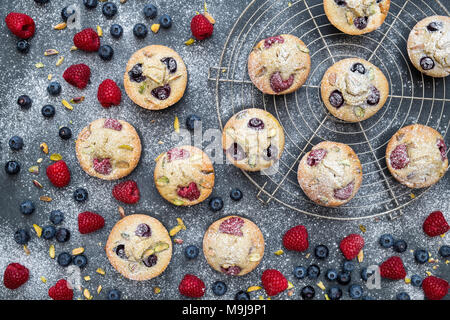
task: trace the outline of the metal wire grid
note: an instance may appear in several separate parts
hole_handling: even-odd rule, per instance
[[[404,207],[424,194],[429,189],[411,190],[396,182],[387,171],[384,154],[389,139],[399,128],[412,123],[421,123],[433,127],[442,133],[447,141],[450,124],[450,107],[444,108],[450,101],[446,96],[446,79],[437,79],[425,77],[410,65],[406,50],[406,43],[409,32],[418,21],[429,15],[448,14],[447,9],[439,2],[391,0],[390,11],[382,27],[374,32],[360,36],[348,36],[338,32],[328,21],[324,13],[321,0],[275,1],[262,1],[252,0],[234,24],[225,43],[218,66],[209,68],[208,80],[215,82],[217,114],[221,128],[231,116],[240,110],[252,107],[262,107],[276,116],[285,131],[286,145],[277,174],[265,176],[257,173],[242,172],[258,189],[257,198],[267,204],[273,200],[293,210],[316,217],[338,220],[353,220],[387,215],[393,219],[403,214]],[[320,98],[320,81],[326,69],[339,60],[357,56],[376,64],[388,78],[390,85],[390,94],[384,107],[372,118],[356,124],[346,123],[329,115]],[[323,208],[312,203],[302,192],[296,179],[298,162],[312,146],[323,140],[337,141],[349,144],[358,155],[363,166],[363,184],[356,197],[346,205],[335,209]],[[263,38],[282,33],[294,34],[304,41],[310,50],[312,66],[309,78],[303,87],[292,94],[283,96],[262,95],[254,86],[248,76],[246,61],[249,53],[256,43]]]

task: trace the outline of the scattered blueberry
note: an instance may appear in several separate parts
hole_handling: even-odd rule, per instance
[[[88,198],[88,193],[86,189],[82,188],[78,188],[74,191],[73,196],[75,200],[75,201],[79,202],[83,202],[87,200]]]
[[[101,59],[105,61],[107,61],[111,60],[114,54],[114,51],[112,47],[108,45],[103,45],[101,46],[100,47],[98,53]]]
[[[310,265],[307,269],[307,275],[309,279],[317,279],[320,274],[320,268],[316,265],[312,264],[314,265]]]
[[[307,271],[305,267],[301,266],[296,266],[293,271],[293,275],[298,279],[303,279],[306,275]]]
[[[108,300],[120,300],[121,298],[121,291],[117,290],[118,289],[113,289],[108,292]]]
[[[394,243],[394,239],[392,235],[388,234],[383,234],[379,239],[379,243],[382,247],[387,248],[388,248],[392,247]]]
[[[429,259],[429,253],[425,250],[422,249],[418,249],[414,251],[414,257],[417,263],[422,264],[426,263]]]
[[[317,259],[325,259],[328,257],[329,253],[329,249],[324,245],[317,245],[314,250],[314,254]]]
[[[220,281],[217,281],[213,283],[212,288],[213,293],[217,296],[221,296],[225,294],[227,291],[227,286],[224,282]]]
[[[148,33],[148,29],[147,28],[144,24],[140,23],[139,23],[135,25],[133,29],[133,33],[137,38],[142,39],[146,37]]]
[[[22,138],[18,136],[15,136],[11,137],[8,144],[11,149],[11,150],[18,151],[22,149],[24,144]]]
[[[27,230],[23,229],[20,229],[16,231],[14,235],[14,239],[18,244],[23,245],[27,244],[30,239],[30,236]]]
[[[164,14],[159,18],[159,22],[162,28],[166,28],[166,29],[171,27],[172,25],[172,19],[169,15],[165,14]]]
[[[342,285],[346,285],[350,283],[351,279],[351,274],[348,272],[339,272],[338,275],[337,279],[338,283]]]
[[[370,272],[369,273],[367,267],[363,267],[365,268],[362,268],[360,273],[361,277],[361,278],[363,281],[367,281],[369,277],[373,275],[374,273],[374,271]]]
[[[198,256],[199,252],[199,248],[197,246],[193,245],[190,245],[186,247],[184,253],[186,257],[186,258],[190,259],[194,259]]]
[[[354,299],[358,299],[362,297],[364,291],[361,285],[357,284],[352,284],[349,288],[349,294],[350,298]]]
[[[35,211],[35,207],[32,201],[28,200],[26,200],[20,204],[20,212],[24,215],[30,215]]]
[[[72,260],[72,256],[68,253],[67,252],[63,252],[58,255],[57,260],[58,264],[63,267],[66,267],[71,264]]]
[[[61,223],[64,219],[64,214],[59,210],[52,210],[50,214],[50,220],[53,224],[57,225]]]
[[[62,139],[67,140],[71,138],[72,137],[72,133],[70,128],[66,127],[61,127],[59,130],[59,135]]]
[[[51,81],[47,88],[48,93],[53,96],[56,96],[60,94],[61,92],[61,86],[59,82],[53,81],[52,83]]]
[[[78,255],[76,255],[73,259],[73,264],[78,267],[80,268],[84,268],[87,265],[88,261],[86,256],[82,254]]]
[[[420,287],[422,285],[422,281],[423,281],[422,277],[421,277],[417,275],[413,275],[411,278],[411,284],[416,287]]]
[[[406,251],[407,247],[407,243],[403,240],[397,240],[394,242],[393,249],[393,250],[399,253],[402,253]]]
[[[333,286],[329,288],[327,292],[330,299],[331,300],[339,300],[342,296],[342,291],[339,287],[335,286]]]
[[[190,130],[194,130],[195,126],[195,122],[201,122],[201,118],[198,116],[194,114],[190,114],[186,119],[186,127]]]
[[[32,103],[32,99],[27,95],[22,95],[18,97],[17,103],[21,108],[28,109],[31,107]]]
[[[396,297],[397,300],[410,300],[410,298],[409,294],[408,294],[405,292],[401,292],[397,294]]]
[[[11,175],[16,174],[20,172],[20,164],[16,161],[8,161],[5,165],[5,169],[6,173]]]
[[[328,281],[333,281],[337,279],[338,275],[337,271],[333,269],[328,269],[326,272],[325,276]]]
[[[224,204],[222,198],[218,197],[214,197],[209,201],[209,205],[212,211],[218,211],[222,209]]]
[[[118,24],[112,24],[110,28],[110,33],[113,38],[117,38],[116,39],[121,37],[123,33],[123,27]]]
[[[146,18],[154,19],[157,15],[157,9],[155,5],[151,4],[148,4],[144,6],[143,12]]]
[[[235,300],[250,300],[250,297],[248,293],[244,291],[238,291],[235,296]]]
[[[342,267],[344,272],[347,272],[351,273],[355,268],[355,266],[353,262],[351,261],[346,261],[343,263],[343,267]]]
[[[97,7],[98,1],[99,0],[83,0],[84,6],[89,9],[92,9]]]
[[[450,256],[450,246],[446,245],[444,245],[439,249],[439,253],[442,257],[446,258]]]
[[[117,7],[115,3],[111,2],[107,2],[103,5],[102,9],[102,13],[108,18],[112,18],[117,12]]]
[[[241,200],[243,196],[243,194],[241,190],[237,188],[235,188],[231,190],[230,195],[230,196],[232,200],[237,201]]]
[[[42,115],[47,118],[50,118],[54,116],[55,114],[55,107],[52,105],[45,105],[41,110]]]
[[[24,53],[28,53],[29,51],[30,45],[28,41],[23,39],[17,42],[17,46],[16,47],[19,52]]]
[[[56,233],[56,231],[55,227],[50,225],[51,226],[45,226],[42,231],[42,237],[47,240],[50,240],[54,238]]]
[[[75,12],[75,11],[72,7],[72,10],[68,10],[68,7],[70,6],[67,6],[63,8],[61,12],[61,17],[64,22],[67,22],[71,15],[72,16]]]
[[[68,229],[64,228],[58,228],[56,232],[56,240],[59,242],[67,242],[70,238],[70,231]]]
[[[300,293],[302,298],[302,299],[306,300],[310,300],[314,298],[315,294],[315,291],[313,287],[308,285],[302,288]]]

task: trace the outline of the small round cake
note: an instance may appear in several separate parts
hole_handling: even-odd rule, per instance
[[[356,122],[368,119],[378,112],[382,108],[386,101],[389,94],[389,84],[386,78],[379,68],[365,60],[357,58],[349,58],[338,61],[326,71],[321,83],[321,94],[324,104],[332,115],[339,119],[350,122]]]
[[[416,24],[410,33],[407,44],[409,57],[413,65],[421,72],[432,77],[447,77],[450,73],[450,17],[446,16],[431,16],[422,20]]]
[[[161,222],[154,218],[143,214],[133,214],[123,218],[113,227],[107,241],[105,249],[109,260],[112,266],[125,277],[132,280],[148,280],[158,276],[167,268],[172,256],[172,241],[166,229]]]
[[[362,167],[359,158],[352,149],[348,145],[340,143],[328,141],[323,141],[312,148],[301,160],[298,169],[298,181],[305,194],[313,201],[321,206],[332,207],[340,206],[350,201],[357,194],[362,182]]]
[[[160,45],[152,45],[143,48],[135,52],[128,62],[124,76],[124,86],[127,94],[133,102],[145,109],[156,110],[164,109],[174,104],[180,100],[184,94],[187,83],[187,69],[181,57],[173,49]]]
[[[255,108],[250,108],[239,112],[231,117],[224,127],[222,138],[222,145],[228,160],[233,164],[239,168],[248,171],[258,171],[267,169],[279,160],[283,152],[285,139],[283,129],[280,125],[277,119],[268,112],[264,110]]]
[[[371,32],[379,28],[383,23],[388,13],[390,5],[390,0],[325,0],[323,2],[325,13],[331,24],[344,33],[352,35],[359,35]]]
[[[214,222],[208,229],[205,234],[203,240],[203,251],[206,259],[210,266],[217,271],[228,275],[239,276],[245,275],[255,269],[259,264],[263,258],[265,245],[264,239],[259,227],[249,220],[238,216],[228,216]]]
[[[394,134],[387,145],[386,156],[387,167],[396,180],[405,185],[411,188],[423,188],[428,187],[438,182],[445,174],[448,168],[447,147],[441,134],[432,128],[425,125],[416,124],[404,127]]]
[[[90,175],[105,180],[112,180],[119,179],[126,176],[132,172],[137,165],[139,161],[141,153],[141,142],[139,136],[134,127],[127,122],[122,120],[101,118],[96,120],[91,123],[80,132],[76,141],[76,154],[79,162],[83,170]]]
[[[248,70],[251,80],[256,87],[264,93],[273,95],[288,94],[300,88],[305,82],[309,74],[311,61],[310,60],[309,50],[305,44],[298,38],[292,35],[287,34],[283,34],[262,40],[254,47],[249,56],[248,61]]]
[[[189,206],[197,204],[205,200],[211,193],[214,186],[214,180],[215,178],[213,165],[209,157],[201,150],[195,147],[186,145],[174,148],[159,156],[156,165],[154,173],[154,180],[158,191],[163,198],[175,205],[180,206]]]

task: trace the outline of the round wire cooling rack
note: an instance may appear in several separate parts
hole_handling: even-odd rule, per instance
[[[409,62],[406,45],[410,30],[420,20],[431,15],[449,15],[448,9],[438,1],[412,0],[391,0],[390,10],[383,25],[377,30],[361,36],[351,36],[341,33],[330,24],[323,10],[322,0],[277,1],[273,0],[252,0],[236,20],[225,42],[218,65],[209,69],[208,79],[215,82],[217,114],[221,128],[232,115],[241,110],[252,107],[263,108],[277,117],[285,132],[285,148],[276,173],[269,175],[241,171],[257,187],[257,198],[264,203],[276,202],[290,209],[312,216],[335,220],[353,220],[378,217],[386,215],[393,219],[403,214],[404,207],[422,196],[429,188],[412,190],[400,184],[392,177],[387,169],[384,155],[387,143],[393,134],[403,126],[414,123],[425,124],[441,132],[448,144],[450,121],[450,100],[447,96],[448,80],[423,76]],[[347,123],[333,117],[326,109],[320,97],[320,82],[325,71],[335,62],[348,57],[360,57],[378,66],[386,76],[390,84],[389,96],[384,107],[373,117],[358,123]],[[300,159],[315,145],[324,140],[343,142],[351,146],[358,155],[363,167],[363,183],[357,195],[347,204],[338,208],[326,208],[316,205],[306,197],[297,182],[297,169]],[[282,96],[263,95],[252,83],[247,73],[247,58],[254,45],[262,39],[282,33],[293,34],[301,39],[309,48],[311,57],[311,71],[307,81],[297,92]]]

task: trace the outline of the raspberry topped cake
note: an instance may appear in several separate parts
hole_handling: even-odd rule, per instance
[[[248,71],[252,82],[262,92],[268,94],[275,95],[291,93],[301,87],[305,82],[309,74],[310,68],[310,59],[309,50],[303,41],[292,35],[286,34],[275,36],[262,40],[254,47],[249,56],[248,61]]]
[[[320,205],[328,207],[335,207],[340,206],[350,201],[357,194],[362,182],[362,167],[357,155],[348,145],[340,143],[328,141],[323,141],[312,148],[301,160],[298,169],[298,181],[302,189],[311,200]]]
[[[389,141],[386,152],[386,157],[387,167],[396,180],[405,185],[411,188],[423,188],[428,187],[438,182],[445,174],[448,168],[447,147],[441,134],[432,128],[424,125],[414,124],[400,129]]]
[[[411,61],[416,68],[421,72],[429,76],[436,77],[447,77],[450,73],[450,17],[446,16],[430,16],[417,23],[411,31],[408,40],[408,54]]]
[[[227,275],[240,276],[247,274],[256,268],[263,258],[265,245],[263,236],[259,228],[254,223],[247,219],[237,216],[228,216],[214,222],[208,229],[205,234],[203,240],[203,251],[206,259],[212,268]]]
[[[382,25],[388,13],[390,5],[390,0],[324,0],[324,10],[331,24],[344,33],[352,35],[361,35],[375,30]]]
[[[180,206],[189,206],[197,204],[205,200],[211,193],[214,186],[214,178],[215,178],[213,165],[209,157],[201,150],[192,146],[180,146],[172,149],[160,155],[158,158],[154,173],[154,178],[157,189],[163,198],[175,205]]]
[[[127,122],[122,120],[101,118],[96,120],[91,123],[81,131],[76,142],[76,152],[78,160],[83,170],[90,175],[105,180],[112,180],[119,179],[126,176],[132,172],[137,165],[139,161],[141,153],[141,144],[139,136],[134,127]]]
[[[181,57],[173,49],[160,45],[152,45],[143,48],[134,53],[128,62],[124,76],[124,87],[130,99],[143,108],[153,110],[157,110],[164,109],[178,102],[182,97],[186,88],[187,82],[187,69]]]
[[[125,277],[132,280],[148,280],[158,276],[167,268],[172,256],[172,242],[168,232],[161,222],[154,218],[143,214],[133,214],[123,218],[112,228],[105,247],[106,253],[111,264],[115,269]]]
[[[382,108],[386,101],[389,93],[389,85],[387,80],[381,70],[369,62],[365,60],[357,58],[349,58],[338,61],[326,71],[321,83],[321,94],[323,102],[331,114],[339,119],[350,122],[358,122],[369,118],[375,114]]]
[[[258,171],[267,169],[279,160],[283,152],[285,140],[283,130],[278,121],[275,117],[265,110],[254,108],[250,108],[239,112],[230,118],[224,128],[222,138],[222,145],[228,160],[233,164],[239,168],[248,171]]]

